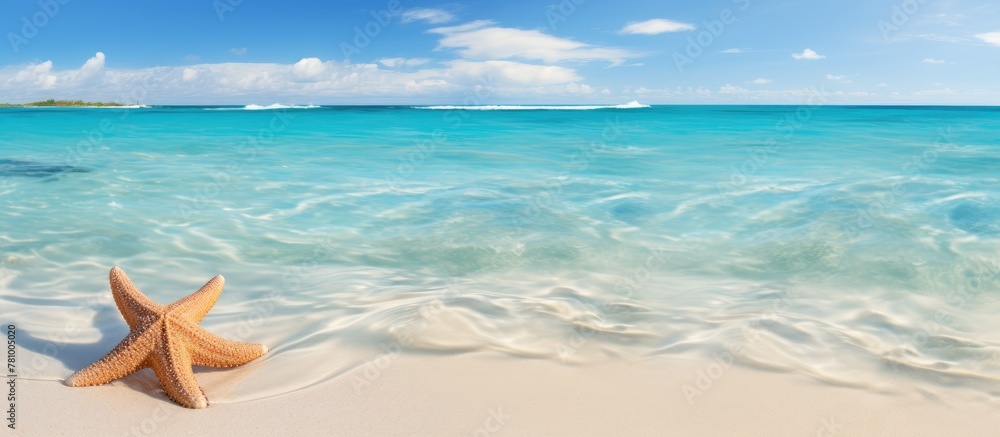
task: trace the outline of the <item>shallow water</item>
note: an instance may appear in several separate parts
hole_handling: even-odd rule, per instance
[[[120,265],[149,297],[166,304],[194,291],[217,273],[227,276],[226,292],[201,325],[225,337],[265,343],[272,349],[266,357],[241,369],[198,371],[199,378],[214,402],[236,402],[287,393],[330,378],[379,374],[401,353],[452,354],[486,350],[571,364],[655,355],[728,360],[761,369],[808,374],[825,383],[879,390],[903,390],[995,400],[999,393],[997,297],[1000,285],[1000,109],[963,107],[667,106],[571,110],[472,111],[400,107],[278,107],[237,108],[0,109],[0,206],[0,284],[3,320],[18,324],[24,377],[58,380],[105,354],[128,332],[106,288],[108,268]],[[155,379],[141,375],[126,382],[155,390]]]

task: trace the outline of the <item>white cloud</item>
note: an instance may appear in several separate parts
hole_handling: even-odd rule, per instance
[[[230,52],[235,55],[245,55],[247,54],[247,50],[246,46],[241,48],[232,48],[231,47]]]
[[[192,54],[190,54],[184,57],[185,62],[186,61],[191,62],[198,62],[200,59],[200,57],[196,55]]]
[[[750,90],[741,87],[735,86],[729,84],[720,87],[719,94],[746,94],[750,92]]]
[[[449,63],[450,67],[447,72],[449,76],[466,82],[487,81],[500,85],[539,86],[561,84],[578,81],[582,79],[574,70],[565,67],[536,65],[496,60],[479,62],[464,60],[457,60]]]
[[[877,94],[864,91],[851,91],[847,92],[839,91],[833,94],[836,95],[841,96],[860,97],[864,98],[877,96]]]
[[[30,64],[17,72],[13,78],[6,80],[7,84],[15,84],[19,86],[27,85],[43,89],[50,89],[56,84],[57,76],[51,73],[53,63],[50,60],[39,64]]]
[[[570,93],[583,94],[589,94],[593,93],[593,88],[586,84],[578,84],[574,82],[569,84],[565,86],[566,91]]]
[[[437,48],[454,48],[464,57],[479,60],[490,60],[516,58],[542,61],[548,63],[554,63],[566,61],[606,61],[619,66],[627,58],[638,56],[623,49],[594,46],[569,39],[552,36],[537,30],[525,30],[512,28],[496,27],[493,22],[480,20],[457,26],[430,29],[429,32],[443,35]]]
[[[921,62],[929,64],[943,64],[947,61],[929,58],[926,58]]]
[[[96,68],[107,60],[95,55],[82,68],[77,64],[61,71],[50,61],[0,68],[0,94],[8,101],[31,101],[57,96],[90,100],[136,101],[129,93],[135,90],[143,90],[142,102],[152,104],[204,104],[339,103],[420,104],[441,102],[459,104],[473,95],[482,96],[483,104],[529,102],[550,103],[641,100],[701,103],[752,102],[767,103],[799,103],[820,93],[831,96],[831,102],[892,102],[943,103],[996,102],[1000,93],[969,90],[952,90],[939,85],[930,85],[926,91],[906,92],[895,98],[887,87],[877,95],[872,91],[819,91],[812,89],[773,89],[753,79],[749,90],[735,84],[709,89],[696,86],[665,89],[632,85],[636,92],[621,92],[617,85],[614,93],[584,77],[574,68],[557,65],[540,65],[512,60],[481,60],[463,59],[446,62],[433,62],[400,69],[411,59],[397,58],[384,62],[358,64],[308,57],[292,63],[241,63],[197,64],[132,69]],[[81,81],[85,71],[97,71],[92,80]],[[832,80],[845,80],[851,76],[831,74]]]
[[[291,70],[292,76],[299,81],[308,82],[314,82],[321,79],[327,71],[327,66],[318,58],[313,57],[311,58],[304,58],[292,65]]]
[[[433,24],[439,24],[448,22],[454,19],[454,16],[450,13],[444,10],[428,8],[416,8],[403,12],[402,17],[402,22],[407,23],[415,21],[424,21]]]
[[[934,34],[932,33],[930,34],[926,34],[912,35],[915,37],[937,42],[944,42],[955,43],[966,42],[970,40],[963,37],[959,37],[947,35]]]
[[[424,80],[409,80],[405,82],[405,91],[409,93],[426,93],[435,89],[446,89],[453,85],[445,80],[439,79],[426,79]]]
[[[910,94],[921,96],[926,95],[952,95],[957,93],[949,88],[945,88],[943,89],[935,89],[931,90],[915,91]]]
[[[890,86],[886,83],[882,82],[877,85],[879,87],[887,87]]]
[[[105,54],[98,51],[94,56],[90,58],[77,70],[70,70],[59,73],[53,71],[53,64],[51,60],[36,64],[28,64],[6,79],[5,84],[41,89],[52,89],[59,84],[89,84],[91,80],[101,76],[105,68]]]
[[[1000,46],[1000,32],[988,32],[990,33],[985,33],[974,35],[979,39],[989,44]]]
[[[832,102],[844,103],[857,102],[871,102],[880,95],[866,91],[826,91],[814,88],[788,89],[748,89],[730,84],[726,84],[714,92],[702,88],[678,87],[672,91],[643,88],[636,89],[636,94],[643,99],[653,101],[660,99],[669,99],[674,102],[709,103],[730,103],[751,101],[762,103],[787,103],[800,102],[804,99],[828,98]]]
[[[687,31],[695,30],[697,28],[692,24],[679,22],[667,19],[657,18],[639,22],[629,22],[617,33],[624,34],[656,35],[661,33]]]
[[[387,67],[393,68],[402,67],[414,67],[426,64],[426,63],[430,62],[430,59],[424,58],[384,58],[378,60],[379,63]]]
[[[816,60],[823,59],[827,56],[819,54],[813,50],[807,48],[801,53],[793,53],[792,56],[794,59],[801,60]]]
[[[966,16],[962,14],[952,14],[940,13],[935,16],[936,21],[946,24],[950,26],[956,26],[960,24],[960,20]]]
[[[767,84],[772,83],[772,80],[764,78],[758,78],[754,80],[746,83],[757,84]]]
[[[86,80],[97,76],[104,70],[105,64],[105,55],[101,52],[97,52],[94,57],[92,57],[79,69],[75,79],[80,80]]]
[[[393,68],[404,64],[405,60],[404,58],[383,58],[378,60],[379,63],[388,67]]]
[[[12,102],[37,100],[55,94],[88,100],[135,101],[130,93],[141,89],[144,102],[156,104],[250,104],[329,102],[385,103],[390,102],[421,103],[440,101],[460,102],[473,92],[483,94],[479,89],[491,89],[489,95],[509,102],[553,100],[565,102],[566,96],[598,96],[602,89],[583,83],[583,79],[573,68],[549,65],[536,65],[508,60],[457,60],[449,62],[423,64],[424,60],[396,59],[385,62],[394,65],[412,65],[406,69],[387,69],[384,63],[356,64],[308,57],[291,64],[265,63],[227,63],[129,69],[104,69],[102,56],[95,56],[81,69],[57,70],[51,61],[0,68],[0,95]],[[96,72],[102,80],[79,80]]]
[[[847,84],[848,83],[852,83],[853,81],[848,79],[843,75],[839,75],[827,74],[825,78],[832,81],[836,81],[838,82]]]
[[[731,49],[727,49],[720,51],[720,53],[729,54],[735,54],[744,53],[748,51],[747,49],[741,48],[729,48]]]
[[[640,87],[634,90],[634,95],[626,90],[623,94],[628,95],[630,98],[642,101],[659,100],[664,100],[672,98],[674,93],[672,93],[669,87],[659,88],[654,88]]]
[[[495,25],[496,23],[490,20],[476,20],[470,22],[458,25],[452,26],[433,28],[427,31],[430,33],[447,34],[456,33],[467,32],[478,29]]]

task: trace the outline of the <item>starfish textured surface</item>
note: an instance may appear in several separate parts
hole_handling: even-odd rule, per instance
[[[110,272],[110,286],[116,305],[130,328],[129,334],[104,357],[69,377],[65,383],[73,387],[100,385],[123,377],[145,368],[151,368],[159,380],[167,396],[179,404],[189,408],[206,408],[209,402],[194,376],[191,366],[232,367],[241,365],[265,355],[268,348],[261,344],[233,341],[214,335],[198,325],[221,295],[225,279],[220,275],[212,279],[196,292],[178,301],[166,306],[157,303],[142,294],[120,268],[114,266]]]

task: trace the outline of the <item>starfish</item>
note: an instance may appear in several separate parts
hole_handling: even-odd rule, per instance
[[[130,328],[129,334],[104,357],[69,377],[65,384],[75,387],[99,385],[124,377],[147,367],[153,370],[167,396],[182,406],[190,408],[204,408],[208,406],[208,400],[193,374],[192,365],[219,367],[236,367],[265,355],[268,348],[261,344],[238,342],[222,338],[202,328],[198,325],[221,295],[225,279],[220,275],[213,278],[196,292],[167,306],[158,304],[140,292],[120,268],[114,266],[110,272],[110,286],[116,305]]]

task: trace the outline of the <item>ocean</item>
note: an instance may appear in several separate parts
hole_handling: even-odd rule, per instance
[[[512,360],[543,359],[579,366],[603,360],[640,360],[653,356],[715,360],[726,364],[807,375],[823,383],[881,391],[910,390],[982,400],[1000,396],[1000,136],[1000,107],[858,107],[825,105],[818,101],[797,106],[493,106],[466,110],[450,106],[299,106],[74,108],[2,108],[0,117],[0,319],[17,325],[25,379],[60,380],[102,356],[129,332],[107,289],[110,267],[121,266],[144,293],[165,305],[193,292],[217,273],[226,276],[226,290],[201,325],[224,337],[267,344],[272,352],[258,361],[224,372],[199,371],[198,377],[215,402],[239,402],[288,393],[334,378],[355,378],[360,391],[403,354],[454,354],[491,352]],[[158,384],[149,374],[125,384]]]

